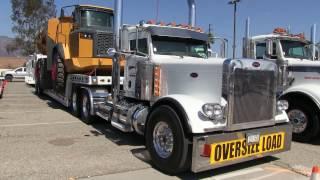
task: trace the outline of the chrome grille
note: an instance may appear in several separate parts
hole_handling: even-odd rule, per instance
[[[107,52],[109,48],[112,48],[113,46],[113,34],[111,33],[97,33],[95,39],[95,56],[100,57],[104,57],[108,56]]]
[[[275,96],[276,94],[276,78],[273,71],[257,71],[240,69],[236,69],[234,76],[235,76],[234,83],[234,99],[233,97],[234,104],[233,113],[233,124],[239,124],[252,122],[257,121],[262,121],[269,120],[273,119],[274,115],[276,100]]]
[[[260,60],[258,61],[250,59],[237,59],[235,60],[229,59],[224,61],[223,70],[223,87],[222,96],[228,101],[228,107],[226,115],[228,124],[227,126],[227,130],[234,131],[232,130],[246,129],[271,125],[275,123],[274,119],[276,112],[276,102],[277,80],[277,66],[274,62],[266,60]]]

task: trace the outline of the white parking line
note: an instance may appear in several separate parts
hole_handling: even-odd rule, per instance
[[[22,124],[10,124],[0,125],[0,127],[17,127],[32,126],[47,125],[63,124],[69,124],[76,123],[80,123],[80,121],[72,121],[68,122],[61,122],[45,123],[38,123]]]
[[[46,111],[8,111],[0,112],[0,114],[8,114],[6,113],[10,114],[15,113],[13,114],[20,113],[24,113],[22,114],[27,113],[46,113],[51,112],[57,110],[61,110],[59,109],[52,109],[54,110]]]
[[[261,168],[253,168],[249,169],[241,170],[238,171],[226,174],[220,175],[213,177],[206,178],[203,180],[220,180],[232,178],[239,176],[245,175],[257,172],[263,171],[263,169]]]

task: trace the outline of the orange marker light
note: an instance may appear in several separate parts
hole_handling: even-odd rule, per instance
[[[154,96],[160,97],[158,96],[160,96],[161,86],[161,68],[159,66],[155,66],[154,69]]]

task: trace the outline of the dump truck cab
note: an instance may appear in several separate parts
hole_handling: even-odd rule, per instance
[[[96,69],[111,70],[111,59],[107,57],[107,49],[113,47],[113,9],[89,5],[76,5],[74,6],[67,6],[62,8],[60,17],[56,18],[50,19],[48,23],[48,39],[47,43],[48,55],[48,61],[47,65],[48,69],[52,69],[52,65],[54,65],[54,56],[57,54],[63,59],[66,72],[71,73],[88,72]],[[70,8],[73,9],[71,15],[66,13]]]
[[[54,88],[59,91],[64,91],[65,87],[65,83],[68,74],[91,74],[107,76],[110,75],[112,67],[112,60],[107,53],[108,49],[113,47],[113,10],[109,8],[101,7],[90,5],[75,5],[61,8],[60,18],[52,18],[48,20],[47,37],[47,54],[48,58],[45,63],[47,75],[51,79],[51,83],[47,83],[49,88]]]

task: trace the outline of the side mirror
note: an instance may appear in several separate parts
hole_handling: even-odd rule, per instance
[[[107,51],[108,56],[112,57],[113,56],[115,55],[116,51],[114,48],[109,48]]]

